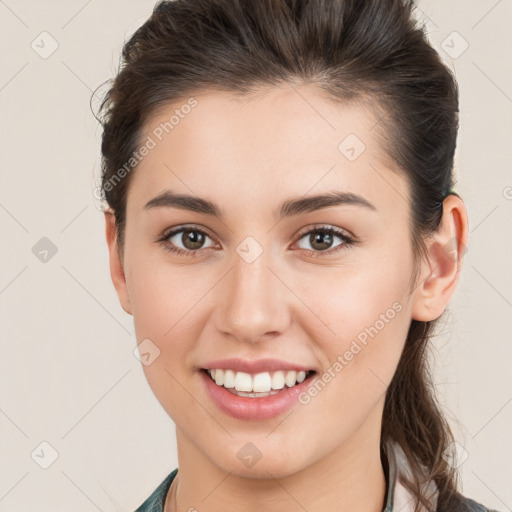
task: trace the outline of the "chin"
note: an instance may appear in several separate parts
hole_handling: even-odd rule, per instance
[[[214,463],[224,471],[230,473],[234,476],[245,478],[261,479],[276,478],[285,478],[303,469],[300,461],[295,459],[293,454],[281,451],[265,456],[264,452],[259,456],[255,450],[252,461],[249,454],[250,449],[246,447],[246,453],[233,453],[232,457],[228,459],[225,458],[225,451],[222,460],[212,459]]]

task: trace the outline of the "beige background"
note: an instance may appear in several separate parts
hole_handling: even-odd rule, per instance
[[[2,46],[0,93],[2,135],[0,205],[1,238],[0,313],[1,344],[0,369],[0,511],[133,511],[177,464],[174,425],[154,397],[133,351],[136,347],[132,319],[120,307],[109,276],[102,214],[92,192],[99,172],[100,129],[90,111],[89,101],[94,89],[115,72],[122,43],[150,14],[153,0],[32,1],[0,0],[0,35]],[[458,77],[461,93],[461,125],[456,160],[460,192],[470,213],[470,239],[460,284],[449,309],[448,321],[435,342],[437,383],[441,398],[457,434],[464,494],[501,511],[512,509],[512,388],[511,383],[512,327],[512,0],[423,0],[417,13],[428,21],[429,38]],[[47,237],[58,251],[41,262],[41,237]],[[53,44],[59,47],[49,56]]]

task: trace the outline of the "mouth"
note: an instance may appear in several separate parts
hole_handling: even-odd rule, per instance
[[[301,371],[279,370],[256,373],[248,373],[227,369],[201,368],[199,374],[204,384],[207,395],[221,412],[239,420],[250,421],[260,421],[278,417],[285,413],[300,402],[300,396],[315,382],[317,371]]]
[[[255,374],[227,369],[212,369],[202,368],[201,371],[213,382],[219,387],[224,389],[234,395],[253,399],[269,397],[298,386],[306,381],[310,381],[317,371],[313,370],[305,371],[281,370],[257,373]]]

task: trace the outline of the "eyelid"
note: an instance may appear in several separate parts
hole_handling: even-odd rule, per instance
[[[301,230],[296,236],[294,243],[307,234],[311,232],[324,230],[327,231],[331,231],[335,232],[339,236],[343,235],[345,237],[349,239],[356,240],[356,237],[349,231],[343,228],[340,228],[331,224],[314,224],[313,226],[309,226]]]
[[[213,238],[208,229],[200,224],[184,224],[180,225],[170,228],[168,228],[162,233],[161,238],[166,238],[175,233],[184,230],[188,229],[200,231],[204,233]]]

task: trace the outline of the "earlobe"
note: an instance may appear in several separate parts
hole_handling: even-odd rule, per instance
[[[111,278],[115,288],[122,307],[125,312],[131,315],[132,314],[125,274],[117,240],[117,236],[115,222],[115,216],[111,209],[104,211],[105,219],[106,239],[108,247]]]
[[[426,322],[434,320],[441,316],[456,289],[464,255],[467,250],[468,228],[467,212],[464,203],[458,196],[450,195],[443,201],[443,217],[438,230],[427,243],[428,261],[424,261],[421,277],[414,291],[414,300],[412,312],[412,319]]]

